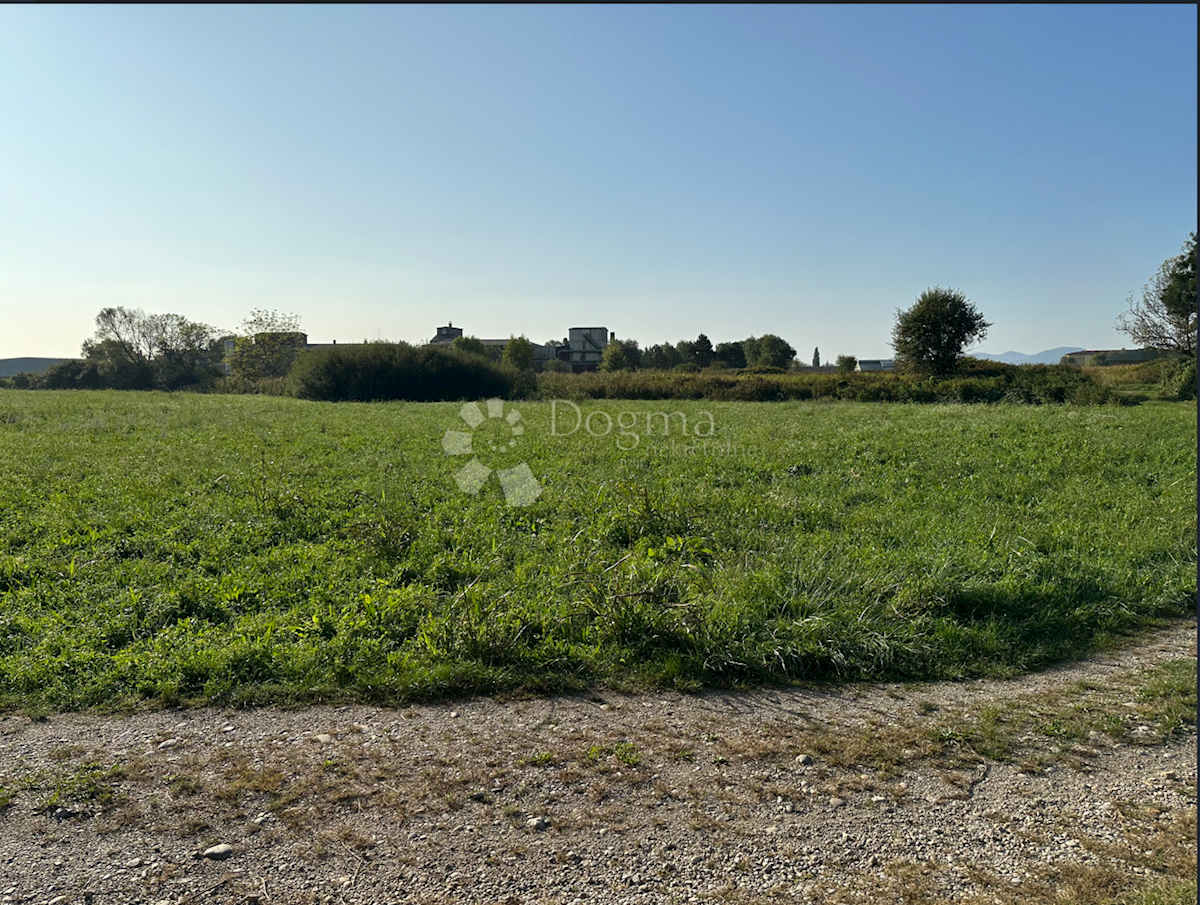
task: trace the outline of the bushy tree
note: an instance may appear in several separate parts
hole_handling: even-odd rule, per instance
[[[677,367],[680,364],[698,368],[696,361],[696,353],[695,342],[688,340],[680,340],[674,346],[678,359],[673,367]]]
[[[839,373],[844,374],[852,372],[856,369],[858,362],[856,356],[850,355],[838,355],[835,360],[835,365]]]
[[[524,336],[511,337],[505,345],[502,355],[502,363],[518,371],[524,372],[533,368],[534,348],[532,343]]]
[[[669,343],[652,345],[643,352],[642,359],[643,367],[664,370],[670,369],[683,362],[675,346]]]
[[[723,362],[730,368],[740,369],[746,367],[746,356],[741,342],[722,342],[715,347],[714,354],[716,359]]]
[[[812,361],[812,368],[821,368],[821,359],[819,349],[817,346],[814,350]]]
[[[637,340],[629,339],[619,341],[624,353],[629,369],[640,369],[643,365],[643,360],[644,354]],[[610,342],[618,342],[615,336],[610,338]]]
[[[960,290],[935,287],[924,291],[907,311],[898,311],[892,333],[892,343],[898,367],[939,376],[953,373],[965,348],[985,338],[990,324]]]
[[[282,377],[287,375],[298,355],[306,347],[306,337],[300,330],[300,319],[298,315],[281,313],[275,310],[253,309],[240,326],[233,351],[226,359],[235,374],[253,380]]]
[[[693,345],[693,360],[695,364],[702,368],[710,366],[714,357],[714,346],[705,334],[701,333],[698,336]]]
[[[1127,299],[1129,310],[1118,317],[1116,327],[1130,337],[1137,346],[1171,352],[1195,357],[1197,337],[1197,295],[1196,288],[1197,236],[1193,231],[1184,246],[1181,254],[1164,262],[1149,283],[1142,287],[1141,300],[1135,300],[1132,294]]]
[[[785,369],[789,368],[796,355],[795,349],[783,339],[773,334],[766,334],[761,337],[749,337],[741,343],[744,352],[747,367],[768,367]]]
[[[607,371],[615,371],[628,370],[630,366],[624,344],[619,341],[610,341],[605,348],[600,363],[600,370]]]
[[[456,351],[466,354],[476,355],[487,359],[488,355],[487,348],[481,340],[473,336],[458,336],[451,342],[451,348]]]
[[[95,318],[96,330],[94,336],[83,343],[82,351],[85,361],[94,366],[100,385],[118,389],[147,389],[153,387],[170,390],[209,383],[219,375],[215,362],[221,357],[216,347],[219,331],[208,325],[192,321],[178,314],[147,314],[140,309],[109,307],[102,310]]]

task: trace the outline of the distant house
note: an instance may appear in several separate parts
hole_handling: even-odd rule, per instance
[[[1129,350],[1122,349],[1118,350],[1081,350],[1063,356],[1061,363],[1079,366],[1105,366],[1141,363],[1158,359],[1167,354],[1155,349],[1141,349]]]
[[[462,328],[455,328],[452,324],[442,327],[438,327],[435,337],[430,340],[428,345],[448,345],[452,343],[454,339],[462,336],[463,332]]]
[[[555,359],[567,362],[575,373],[597,370],[604,351],[611,339],[607,327],[571,327],[561,344],[533,344],[533,357],[535,364],[541,364]],[[463,335],[463,329],[449,325],[436,328],[436,335],[427,344],[433,346],[447,346]],[[502,348],[508,343],[508,339],[481,339],[481,343],[486,346]]]
[[[875,360],[859,359],[856,370],[861,371],[893,371],[895,367],[894,359]]]

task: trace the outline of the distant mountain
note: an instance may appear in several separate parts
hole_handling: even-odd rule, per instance
[[[996,354],[985,352],[969,352],[973,357],[1003,362],[1013,364],[1057,364],[1064,355],[1083,350],[1082,347],[1057,347],[1031,355],[1010,351],[1000,354]]]
[[[66,360],[58,358],[25,357],[25,358],[0,359],[0,377],[8,377],[23,372],[42,373],[52,366]]]

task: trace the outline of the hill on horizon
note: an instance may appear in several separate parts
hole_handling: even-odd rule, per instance
[[[1064,355],[1083,350],[1083,347],[1057,347],[1030,355],[1013,351],[1009,351],[999,354],[979,351],[968,353],[974,357],[1014,364],[1057,364]]]
[[[0,359],[0,378],[9,377],[21,372],[43,373],[54,365],[66,360],[61,358],[22,357],[20,358]]]

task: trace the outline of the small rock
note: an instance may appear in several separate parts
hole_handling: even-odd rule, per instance
[[[65,895],[58,895],[48,901],[47,905],[61,905],[61,903],[65,903],[68,901],[68,897]]]
[[[170,738],[162,742],[157,746],[159,750],[163,750],[172,748],[179,744],[179,738]]]
[[[530,818],[526,823],[527,827],[539,832],[544,831],[550,828],[551,824],[550,820],[545,817],[538,817],[534,818]]]
[[[225,724],[220,731],[224,733],[234,731],[235,727],[230,724]]]
[[[812,765],[814,761],[810,755],[806,754],[800,754],[795,758],[795,762],[803,766]]]
[[[829,799],[829,805],[832,807],[840,807],[846,804],[845,799],[835,796],[834,796]]]
[[[124,866],[129,869],[135,869],[143,865],[143,861],[139,858],[134,858],[127,861]]]
[[[449,714],[449,718],[453,719],[457,718],[459,715],[457,711],[451,711]]]
[[[1163,779],[1169,781],[1173,781],[1177,779],[1177,772],[1174,770],[1168,770],[1163,773],[1162,776]]]
[[[233,846],[223,843],[211,847],[203,851],[202,857],[213,860],[225,860],[229,858],[234,854]]]
[[[332,742],[334,738],[329,734],[325,733],[321,733],[314,736],[315,741],[321,744],[328,744]]]

